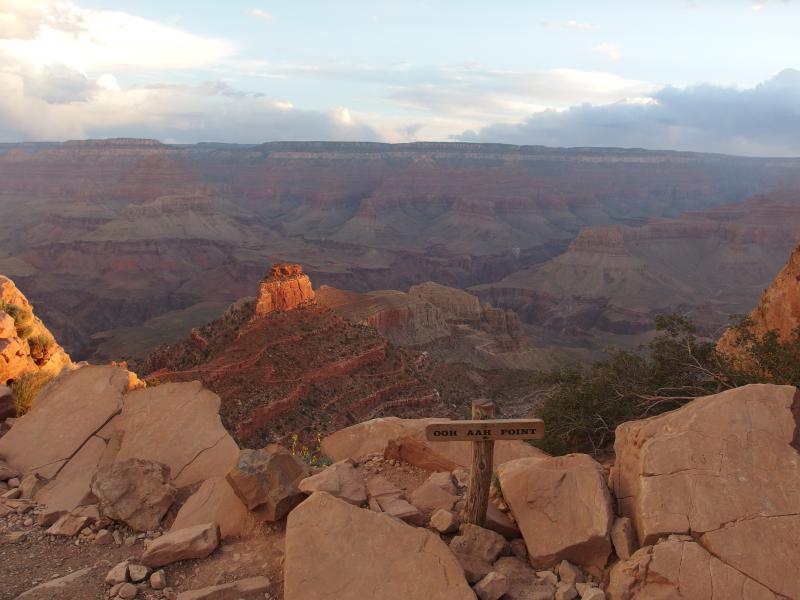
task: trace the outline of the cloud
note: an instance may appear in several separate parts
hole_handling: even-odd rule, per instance
[[[603,55],[611,60],[615,61],[621,59],[622,53],[618,45],[604,42],[592,48],[592,52]]]
[[[48,90],[49,99],[57,98],[59,102],[29,95],[30,85],[23,79],[0,75],[0,86],[9,92],[0,96],[0,141],[55,140],[112,137],[150,137],[184,143],[204,141],[231,141],[250,143],[279,140],[380,140],[381,136],[344,107],[338,107],[330,111],[313,111],[296,109],[288,102],[273,99],[260,94],[249,94],[232,88],[221,82],[208,82],[196,85],[179,85],[161,84],[120,88],[111,75],[77,85],[78,75],[72,73],[63,87]]]
[[[560,22],[544,21],[541,23],[542,27],[550,29],[564,29],[582,31],[587,31],[596,29],[597,27],[591,23],[581,22],[574,20],[569,20],[567,21],[558,21]]]
[[[271,21],[274,20],[274,15],[259,8],[251,8],[248,12],[249,15],[255,18],[267,21]]]
[[[191,34],[182,30],[118,11],[86,9],[69,2],[57,0],[0,0],[0,51],[32,67],[43,68],[56,64],[85,73],[96,71],[164,70],[203,67],[216,64],[233,55],[237,47],[229,41]]]
[[[147,75],[145,80],[158,81],[160,74],[179,69],[195,75],[202,69],[225,65],[236,49],[230,42],[196,35],[122,12],[85,9],[68,2],[53,0],[0,0],[0,141],[47,140],[117,136],[153,137],[184,142],[211,140],[256,143],[271,140],[305,139],[377,140],[381,136],[346,107],[317,111],[296,109],[290,101],[242,91],[217,80],[187,86],[155,82],[144,85],[121,85],[117,74]]]
[[[515,124],[497,123],[475,131],[467,131],[453,138],[464,141],[482,141],[563,146],[619,146],[718,152],[734,154],[796,156],[800,153],[800,70],[787,69],[770,79],[752,88],[742,89],[705,84],[680,88],[669,86],[662,88],[646,97],[601,105],[581,104],[564,111],[546,110]]]

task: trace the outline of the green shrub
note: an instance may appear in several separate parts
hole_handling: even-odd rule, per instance
[[[735,326],[737,360],[717,353],[714,342],[698,340],[694,324],[680,314],[656,317],[657,335],[650,344],[637,352],[615,351],[607,359],[594,362],[588,372],[575,368],[540,374],[537,383],[547,386],[543,401],[534,412],[545,421],[545,439],[534,444],[553,455],[573,452],[608,453],[613,447],[615,428],[623,422],[649,417],[674,409],[696,398],[751,383],[769,383],[800,386],[800,327],[789,339],[781,340],[776,330],[760,336],[752,332],[752,323],[745,319]]]
[[[35,371],[26,373],[17,379],[11,386],[15,404],[16,412],[18,417],[23,415],[29,411],[36,397],[43,387],[53,379],[53,375],[39,371]]]

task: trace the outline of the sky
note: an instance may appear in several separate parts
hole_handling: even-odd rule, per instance
[[[255,143],[290,140],[493,142],[558,146],[622,146],[768,156],[800,156],[800,0],[314,0],[0,0],[0,142],[37,141],[114,137],[147,137],[171,143],[218,142]]]

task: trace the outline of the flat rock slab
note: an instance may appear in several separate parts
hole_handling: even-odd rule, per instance
[[[383,453],[391,441],[406,437],[410,437],[425,443],[431,451],[459,466],[466,468],[470,468],[472,455],[471,442],[427,442],[425,438],[425,427],[432,423],[450,422],[448,419],[403,419],[395,417],[385,417],[363,422],[338,431],[324,438],[321,445],[323,453],[337,461],[348,458],[358,461],[371,454]],[[547,456],[543,452],[522,441],[496,441],[494,448],[494,462],[495,466],[514,459],[533,456]]]
[[[683,539],[679,536],[670,536],[669,539],[654,546],[647,546],[635,552],[629,560],[617,563],[611,570],[607,596],[609,600],[649,600],[653,598],[709,598],[731,600],[776,600],[782,598],[765,587],[711,555],[692,539]]]
[[[184,383],[170,383],[131,392],[124,399],[119,427],[124,433],[117,457],[119,461],[134,457],[156,461],[169,466],[173,483],[177,487],[185,487],[212,477],[224,477],[236,461],[239,450],[237,444],[224,428],[219,417],[220,397],[203,387],[199,381]]]
[[[539,569],[551,568],[565,559],[590,569],[597,574],[601,573],[611,552],[610,531],[613,517],[610,497],[601,466],[588,455],[574,454],[558,457],[525,458],[506,463],[499,468],[498,474],[504,499],[508,504],[523,535],[531,563]]]
[[[225,478],[219,477],[214,477],[206,480],[194,494],[188,498],[179,511],[171,528],[173,531],[210,522],[215,522],[219,524],[222,540],[241,536],[250,528],[252,521],[247,508],[233,490]]]
[[[220,542],[219,528],[216,523],[207,523],[170,532],[151,541],[147,544],[141,559],[143,565],[154,568],[161,567],[182,560],[206,558],[216,549]]]
[[[41,393],[30,412],[17,420],[13,428],[0,439],[0,455],[14,468],[23,473],[38,472],[48,478],[53,477],[66,460],[76,454],[86,441],[116,414],[121,410],[123,396],[128,386],[128,372],[120,367],[102,366],[85,366],[62,376]]]
[[[800,393],[795,387],[760,384],[745,386],[695,400],[677,410],[653,418],[623,424],[617,428],[615,445],[616,463],[612,471],[612,481],[622,515],[631,518],[640,543],[648,545],[669,534],[692,534],[703,547],[720,560],[775,592],[791,598],[800,598],[800,579],[797,575],[798,552],[797,541],[800,537],[800,455],[797,434],[800,423]]]
[[[366,598],[394,598],[406,600],[474,600],[475,596],[464,578],[463,570],[442,540],[431,532],[410,526],[372,511],[355,507],[320,491],[314,494],[292,511],[288,517],[285,548],[284,600],[307,600],[326,597],[341,600],[362,600]]]
[[[268,578],[264,577],[253,577],[234,582],[200,589],[183,592],[178,595],[177,600],[238,600],[263,599],[271,584]]]

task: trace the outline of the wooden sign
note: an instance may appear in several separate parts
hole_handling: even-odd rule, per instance
[[[499,440],[525,440],[542,439],[544,435],[544,422],[540,419],[506,419],[502,420],[469,420],[430,424],[425,429],[427,441],[476,441]]]
[[[472,461],[468,491],[463,514],[464,522],[484,526],[486,518],[493,467],[494,444],[495,440],[543,439],[544,435],[544,422],[540,419],[514,419],[494,420],[495,406],[491,401],[481,399],[472,402],[472,421],[454,421],[431,424],[426,427],[426,437],[428,441],[438,442],[457,441],[472,441]]]

